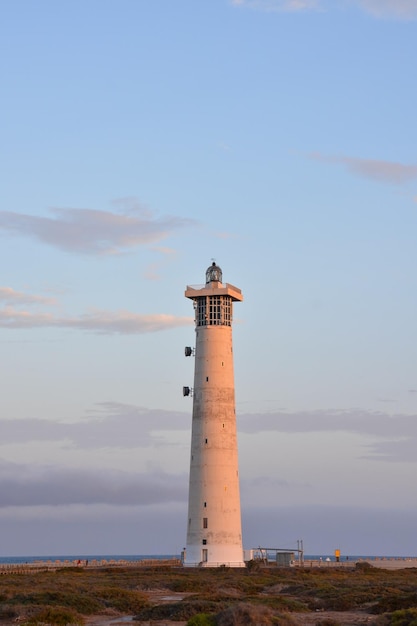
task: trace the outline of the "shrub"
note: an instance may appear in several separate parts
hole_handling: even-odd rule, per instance
[[[58,607],[49,607],[33,615],[29,620],[24,623],[24,626],[33,626],[37,625],[42,626],[48,625],[49,626],[66,626],[71,624],[76,625],[81,625],[84,623],[81,616],[67,609]]]
[[[112,608],[125,613],[133,612],[138,612],[149,604],[145,595],[137,591],[128,590],[117,587],[109,587],[107,588],[98,589],[95,593],[98,600],[102,602],[106,608]]]
[[[234,626],[238,625],[253,626],[270,626],[274,623],[272,611],[268,608],[263,606],[256,606],[242,603],[228,608],[222,611],[216,615],[216,626]]]
[[[17,594],[12,600],[13,604],[28,606],[40,606],[44,605],[49,606],[58,606],[76,610],[78,613],[87,614],[91,614],[101,611],[102,605],[97,600],[89,596],[85,593],[79,593],[56,591],[44,591],[39,593]]]
[[[135,616],[135,620],[139,621],[154,620],[159,620],[186,621],[198,614],[205,613],[212,614],[226,606],[224,605],[208,601],[195,600],[191,601],[184,601],[153,606],[145,609]]]
[[[215,618],[213,615],[205,613],[202,613],[195,615],[187,621],[187,626],[216,626]]]
[[[18,613],[11,607],[5,606],[1,606],[0,609],[0,620],[9,620],[14,619],[15,621],[18,616]]]
[[[190,577],[179,578],[172,580],[166,582],[166,587],[172,591],[177,592],[194,592],[207,590],[208,586],[209,586],[207,580],[201,579],[198,575],[194,578]],[[199,574],[199,572],[196,573]]]
[[[417,626],[417,608],[410,608],[396,611],[379,617],[375,623],[379,626]]]
[[[296,626],[300,623],[289,614],[287,613],[280,613],[282,614],[275,615],[273,619],[273,624],[279,626]]]
[[[358,561],[360,562],[356,562],[355,568],[359,571],[368,571],[372,569],[375,569],[369,562],[365,561]]]
[[[259,572],[261,568],[261,563],[257,560],[251,559],[253,560],[248,561],[247,564],[247,570],[250,572]]]
[[[379,601],[376,605],[372,607],[372,613],[380,614],[384,613],[393,612],[397,612],[403,609],[408,609],[417,606],[417,594],[399,594],[391,595]]]

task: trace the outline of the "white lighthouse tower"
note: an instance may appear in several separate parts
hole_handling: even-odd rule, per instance
[[[184,386],[184,395],[193,395],[192,433],[189,488],[188,520],[186,550],[184,562],[185,566],[217,567],[223,565],[234,567],[244,567],[242,541],[234,383],[232,333],[232,313],[233,301],[243,301],[241,290],[229,284],[222,284],[222,270],[214,263],[206,270],[206,285],[198,287],[187,286],[185,296],[193,300],[195,312],[196,335],[194,384],[193,391]],[[192,356],[193,350],[187,346],[185,356]]]

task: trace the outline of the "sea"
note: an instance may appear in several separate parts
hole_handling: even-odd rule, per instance
[[[48,555],[26,556],[0,556],[0,563],[5,564],[18,564],[33,563],[41,561],[44,562],[53,561],[51,562],[59,561],[63,562],[68,561],[72,562],[80,560],[81,562],[90,561],[121,561],[119,560],[136,562],[136,561],[152,559],[161,560],[180,558],[180,555],[80,555],[77,554],[73,555]]]
[[[144,560],[156,560],[179,559],[181,555],[175,554],[165,554],[154,555],[156,554],[122,555],[115,554],[109,555],[82,555],[75,554],[71,555],[48,555],[26,556],[0,556],[0,564],[20,564],[40,562],[59,561],[63,562],[68,561],[73,562],[78,560],[82,562],[103,561],[111,562],[112,561],[129,561],[134,562]],[[384,559],[389,560],[393,559],[397,560],[416,559],[416,556],[377,555],[340,555],[340,562],[347,561],[369,560]],[[312,555],[304,554],[304,561],[316,561],[320,560],[327,561],[336,561],[335,555],[329,554],[324,554]]]

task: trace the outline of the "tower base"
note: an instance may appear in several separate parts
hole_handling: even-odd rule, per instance
[[[217,568],[221,567],[236,568],[246,568],[246,565],[244,561],[238,562],[208,562],[210,561],[204,562],[193,563],[184,561],[184,567],[189,568],[197,567],[202,568]]]
[[[212,546],[210,550],[206,549],[201,549],[200,545],[196,546],[189,543],[185,551],[183,563],[184,567],[216,568],[220,567],[239,568],[245,568],[246,565],[243,559],[243,551],[239,548],[227,546],[225,550],[225,546]]]

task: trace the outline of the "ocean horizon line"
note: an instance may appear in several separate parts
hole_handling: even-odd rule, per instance
[[[149,560],[163,560],[178,559],[182,556],[178,554],[76,554],[24,555],[14,555],[4,556],[0,555],[0,564],[20,564],[40,562],[60,562],[64,563],[73,562],[79,564],[83,564],[95,562],[115,562],[124,561],[131,562]],[[340,562],[352,561],[377,560],[417,560],[417,556],[407,555],[391,555],[377,554],[373,555],[367,554],[358,555],[352,554],[340,554]],[[335,561],[337,560],[334,554],[318,553],[316,554],[304,554],[303,560],[306,561]],[[295,549],[295,560],[298,560]]]

